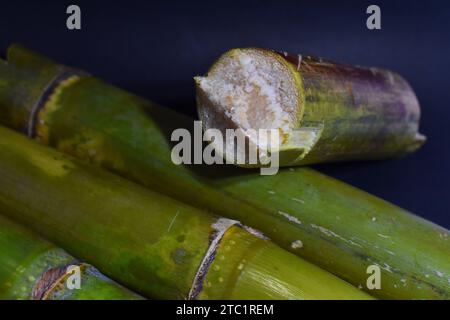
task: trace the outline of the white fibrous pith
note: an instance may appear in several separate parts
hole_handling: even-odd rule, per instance
[[[199,78],[198,84],[207,97],[210,104],[220,111],[237,126],[247,133],[248,138],[256,142],[254,130],[263,129],[278,129],[281,136],[288,133],[292,128],[295,121],[297,105],[297,95],[295,85],[290,78],[290,74],[285,65],[270,55],[264,55],[252,49],[240,50],[231,55],[223,57],[217,64],[214,69],[207,77]],[[263,141],[259,138],[257,145],[266,145],[268,141]]]

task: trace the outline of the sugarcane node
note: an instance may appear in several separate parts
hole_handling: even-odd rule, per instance
[[[74,266],[78,266],[81,270],[85,270],[91,266],[85,263],[73,263],[66,265],[52,268],[44,272],[37,280],[33,288],[31,296],[31,300],[48,300],[53,293],[61,288],[61,286],[64,286],[66,280],[69,275],[67,271],[69,267]]]
[[[227,231],[233,226],[239,224],[238,221],[225,218],[219,218],[216,222],[212,224],[213,231],[210,238],[210,243],[196,274],[194,278],[193,283],[188,295],[188,300],[196,300],[201,292],[203,287],[203,283],[206,275],[216,255],[217,249],[222,239]]]
[[[0,71],[2,83],[0,90],[0,95],[2,99],[0,103],[6,109],[2,110],[1,116],[4,121],[8,121],[18,130],[30,136],[33,132],[33,126],[35,115],[42,104],[45,104],[45,93],[49,93],[63,75],[74,74],[87,77],[88,73],[80,70],[54,63],[47,58],[23,47],[18,44],[13,44],[7,50],[5,59],[0,59]]]
[[[95,267],[82,263],[64,250],[45,240],[31,230],[9,219],[4,214],[9,214],[9,209],[0,213],[0,300],[70,300],[99,299],[103,300],[126,299],[142,299],[142,297],[132,292],[103,275]]]
[[[256,144],[257,148],[263,148],[264,144],[257,141],[250,133],[255,130],[268,129],[278,130],[281,138],[279,152],[280,166],[302,165],[322,162],[397,157],[417,150],[425,141],[425,137],[417,132],[420,118],[420,106],[412,88],[401,76],[389,70],[341,64],[310,56],[295,55],[263,48],[237,48],[224,53],[211,67],[205,76],[195,76],[199,117],[204,123],[206,129],[215,128],[222,130],[238,127]],[[226,159],[232,154],[225,154]]]

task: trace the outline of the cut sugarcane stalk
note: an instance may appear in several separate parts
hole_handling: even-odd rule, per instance
[[[10,90],[28,98],[31,88],[53,87],[52,94],[33,103],[41,106],[38,118],[37,139],[70,154],[106,168],[187,203],[240,221],[261,230],[276,243],[358,286],[366,289],[367,267],[373,264],[382,266],[382,285],[380,290],[371,290],[370,293],[382,298],[416,299],[439,298],[448,299],[450,295],[450,248],[448,231],[395,206],[308,168],[286,169],[271,177],[266,177],[234,167],[178,166],[171,161],[171,145],[168,138],[175,128],[191,128],[193,120],[91,77],[72,76],[70,81],[44,83],[36,74],[46,74],[40,68],[47,69],[48,60],[19,46],[12,46],[9,52],[9,64],[0,70],[0,98],[0,113],[10,116],[0,118],[4,124],[23,131],[36,132],[35,128],[28,125],[27,119],[34,119],[30,115],[20,118],[29,100],[16,100],[14,107],[9,107]],[[19,85],[21,77],[25,84],[35,79],[36,83],[25,88]],[[11,76],[18,83],[10,88]],[[22,125],[14,125],[13,118]]]
[[[131,288],[149,297],[171,299],[366,299],[370,296],[331,274],[278,247],[255,231],[240,225],[237,221],[216,217],[172,199],[144,188],[132,182],[97,168],[76,161],[55,150],[38,144],[17,133],[5,128],[0,129],[0,210],[29,226],[83,260],[96,265],[101,271]]]
[[[143,299],[141,297],[102,275],[97,269],[90,265],[81,263],[63,250],[44,240],[32,232],[0,215],[0,299],[7,300],[117,300]],[[70,277],[79,276],[79,283],[75,283],[77,279],[72,282]],[[67,286],[68,281],[72,283],[72,287]]]
[[[281,137],[278,149],[271,149],[279,152],[280,166],[288,166],[333,161],[369,159],[377,159],[403,155],[419,148],[425,140],[424,136],[418,133],[420,110],[416,96],[406,81],[397,74],[387,70],[343,65],[310,57],[295,56],[266,49],[247,48],[230,50],[216,61],[205,77],[196,77],[197,95],[199,114],[205,128],[211,129],[239,128],[245,132],[262,129],[277,129]],[[261,150],[267,149],[263,141],[249,133],[247,137]],[[231,161],[237,157],[233,148],[227,148],[224,156]],[[247,162],[244,166],[253,165]]]

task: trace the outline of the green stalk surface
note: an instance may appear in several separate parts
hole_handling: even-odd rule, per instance
[[[282,138],[279,150],[279,166],[290,166],[335,161],[385,158],[404,155],[418,149],[425,142],[425,137],[419,133],[420,106],[412,88],[401,76],[389,70],[339,64],[319,58],[276,52],[272,50],[259,48],[241,48],[230,50],[223,54],[212,66],[205,77],[196,77],[197,96],[199,115],[205,129],[220,128],[224,131],[229,128],[254,129],[279,129]],[[234,149],[226,149],[225,154],[226,158],[234,159]],[[286,117],[280,126],[279,118],[283,113]],[[257,166],[261,164],[248,164],[243,166]],[[274,99],[281,102],[277,104]]]

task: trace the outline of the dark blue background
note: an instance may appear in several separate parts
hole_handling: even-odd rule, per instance
[[[346,63],[384,67],[398,72],[408,79],[420,100],[423,114],[421,130],[428,138],[426,145],[417,153],[406,158],[380,162],[335,164],[316,166],[322,171],[399,205],[448,228],[450,223],[450,6],[444,1],[244,1],[107,1],[19,1],[2,1],[0,8],[0,51],[4,51],[11,42],[20,42],[67,64],[85,69],[111,82],[165,105],[191,115],[196,115],[192,76],[205,72],[214,59],[223,52],[233,47],[252,46],[266,47],[305,54],[311,54]],[[82,31],[70,31],[66,29],[66,7],[70,4],[79,4],[82,10]],[[382,12],[382,30],[370,31],[365,26],[367,15],[365,11],[369,4],[379,4]]]

